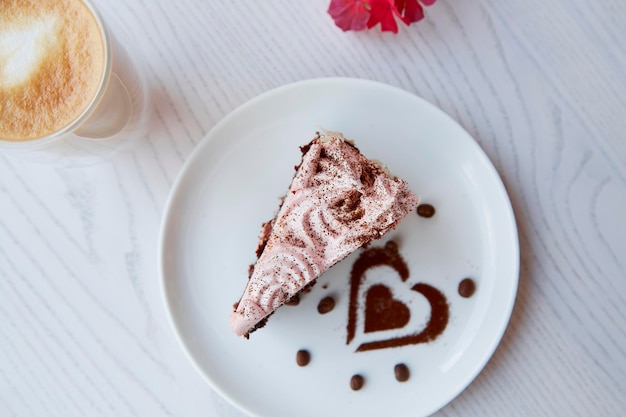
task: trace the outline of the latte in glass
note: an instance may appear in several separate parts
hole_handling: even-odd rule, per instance
[[[75,123],[90,107],[99,94],[106,75],[106,47],[102,27],[82,0],[0,0],[0,139],[7,141],[27,141],[53,134]]]

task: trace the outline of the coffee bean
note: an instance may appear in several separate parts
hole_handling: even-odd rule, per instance
[[[311,357],[310,353],[306,350],[302,349],[297,352],[296,359],[297,364],[302,367],[308,365],[310,361]]]
[[[350,382],[350,386],[352,390],[357,391],[361,389],[364,385],[365,381],[362,375],[357,374],[352,376]]]
[[[410,372],[408,367],[405,364],[402,363],[398,364],[394,367],[395,378],[400,382],[404,382],[408,380],[410,376]]]
[[[319,302],[318,307],[318,312],[321,314],[326,314],[333,310],[335,306],[335,300],[331,297],[325,297]]]
[[[458,288],[458,292],[462,297],[467,298],[471,297],[474,293],[476,289],[476,285],[474,281],[470,278],[464,278],[459,284]]]
[[[419,204],[417,208],[417,214],[422,217],[429,218],[434,216],[436,211],[434,207],[430,204]]]

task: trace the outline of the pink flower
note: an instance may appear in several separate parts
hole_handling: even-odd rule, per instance
[[[395,13],[399,15],[393,0],[370,0],[371,9],[369,19],[366,27],[371,28],[377,24],[380,23],[382,31],[391,31],[397,34],[398,28],[394,14]]]
[[[366,28],[371,28],[380,23],[382,31],[389,31],[397,33],[398,29],[396,17],[406,24],[407,26],[424,18],[424,12],[421,3],[426,6],[432,5],[437,0],[331,0],[328,11],[338,27],[345,31],[352,30],[362,30]]]
[[[416,22],[424,18],[424,14],[422,6],[418,2],[417,0],[395,0],[395,5],[398,12],[401,16],[401,20],[407,25],[409,25],[414,22]],[[433,4],[436,0],[422,0],[423,5],[429,5]]]
[[[366,2],[363,0],[331,0],[329,7],[328,12],[335,22],[338,27],[345,31],[352,30],[357,31],[365,29],[370,15],[369,11],[366,7]]]

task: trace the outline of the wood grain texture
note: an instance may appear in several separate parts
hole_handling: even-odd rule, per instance
[[[616,0],[599,3],[583,0],[505,2],[492,0],[441,0],[427,9],[427,19],[394,35],[378,32],[342,33],[326,14],[327,2],[306,0],[257,2],[215,0],[147,1],[96,0],[112,29],[123,35],[129,48],[145,62],[153,89],[153,113],[148,133],[131,152],[90,167],[69,169],[34,164],[0,154],[0,416],[243,416],[215,394],[194,370],[175,339],[162,304],[156,264],[158,232],[165,201],[179,171],[196,144],[224,116],[249,99],[269,89],[303,79],[330,76],[369,78],[401,87],[441,107],[471,133],[493,161],[513,200],[520,233],[522,264],[518,300],[504,340],[483,372],[461,395],[437,414],[443,416],[612,416],[626,413],[626,115],[626,3]]]

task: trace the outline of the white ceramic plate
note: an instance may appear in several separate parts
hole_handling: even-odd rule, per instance
[[[412,417],[431,414],[453,399],[477,376],[496,348],[507,325],[517,292],[519,253],[517,232],[512,207],[498,174],[479,146],[461,127],[440,110],[406,91],[370,81],[351,79],[318,79],[288,85],[258,96],[227,116],[204,138],[185,165],[170,195],[161,231],[160,260],[165,299],[174,327],[188,355],[213,388],[241,409],[253,415],[277,417],[335,415]],[[320,127],[345,133],[367,157],[383,161],[394,174],[407,180],[411,188],[438,211],[430,220],[411,213],[396,230],[389,232],[376,246],[394,238],[411,271],[408,283],[424,282],[438,288],[447,298],[451,315],[444,333],[433,342],[357,353],[355,343],[346,344],[349,274],[358,251],[328,271],[296,307],[284,306],[273,315],[265,328],[251,335],[250,341],[233,335],[227,318],[246,285],[248,267],[253,261],[261,223],[273,217],[300,160],[299,146],[308,142]],[[429,315],[428,303],[415,292],[396,290],[395,297],[410,307],[412,327],[423,326]],[[478,288],[471,298],[461,298],[456,288],[464,277],[473,277]],[[395,271],[384,267],[368,273],[368,280],[398,282]],[[317,312],[318,301],[329,294],[336,299],[336,308],[324,316]],[[404,362],[412,372],[409,381],[401,383],[394,378],[394,365]],[[296,351],[307,348],[313,356],[307,367],[296,366]],[[360,391],[350,390],[350,377],[359,372],[367,381]],[[357,339],[386,337],[407,329],[365,334],[360,328]]]

